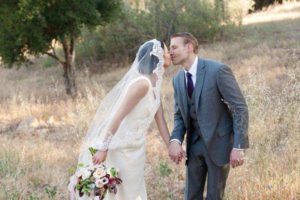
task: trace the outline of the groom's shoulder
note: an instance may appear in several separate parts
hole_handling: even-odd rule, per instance
[[[216,69],[217,70],[225,66],[225,64],[219,61],[210,59],[202,59],[205,65],[206,66],[212,69]]]
[[[226,66],[227,65],[219,61],[210,59],[202,59],[204,63],[205,67],[206,65],[206,70],[210,71],[211,72],[217,72],[222,68]]]

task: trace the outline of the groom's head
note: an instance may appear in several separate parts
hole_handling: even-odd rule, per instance
[[[170,47],[170,52],[172,61],[174,65],[181,65],[187,61],[191,56],[192,55],[197,55],[199,47],[197,39],[190,33],[186,32],[179,32],[181,33],[176,33],[171,36]]]

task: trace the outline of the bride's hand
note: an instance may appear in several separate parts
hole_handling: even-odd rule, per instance
[[[95,155],[94,155],[92,159],[94,164],[99,164],[105,161],[105,160],[107,156],[107,149],[106,151],[102,151],[98,150]]]

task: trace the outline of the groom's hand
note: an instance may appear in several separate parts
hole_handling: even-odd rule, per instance
[[[230,155],[230,163],[233,168],[235,168],[235,167],[243,165],[244,161],[244,150],[242,149],[237,149],[233,148]]]
[[[182,147],[182,145],[177,142],[174,141],[169,144],[169,155],[172,160],[177,164],[179,164],[180,161],[181,163],[182,158],[185,156],[184,151]]]

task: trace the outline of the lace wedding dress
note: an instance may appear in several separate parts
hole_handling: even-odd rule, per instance
[[[108,194],[105,200],[112,200],[116,199],[121,200],[146,200],[147,198],[144,177],[145,153],[145,136],[150,125],[159,106],[160,101],[159,94],[155,92],[155,88],[150,85],[148,92],[124,120],[111,141],[111,146],[113,150],[109,150],[106,160],[106,166],[115,166],[120,170],[119,175],[123,182],[118,188],[117,194]],[[149,79],[140,77],[144,79]]]
[[[107,156],[104,164],[108,167],[114,167],[119,169],[119,176],[123,182],[117,186],[117,194],[106,193],[105,200],[147,200],[147,196],[144,177],[145,155],[145,137],[148,129],[160,105],[160,92],[164,70],[163,65],[163,51],[161,42],[155,39],[145,43],[140,47],[135,60],[130,69],[120,81],[110,92],[104,99],[98,109],[95,117],[90,126],[83,145],[80,152],[78,163],[82,163],[85,165],[92,165],[92,158],[88,150],[89,146],[98,149],[108,150]],[[112,124],[115,114],[117,113],[122,101],[133,84],[141,80],[147,81],[149,85],[147,93],[145,95],[123,119],[114,133],[109,130],[108,125]],[[70,179],[70,183],[68,187],[71,199],[86,200],[90,200],[95,198],[84,197],[80,197],[74,192],[74,188],[77,182],[77,178],[74,174]]]

